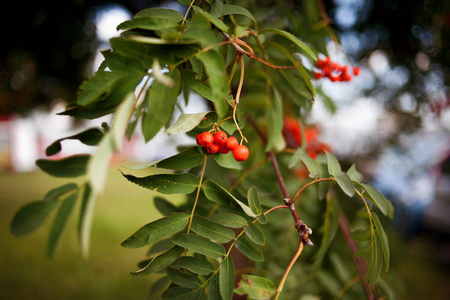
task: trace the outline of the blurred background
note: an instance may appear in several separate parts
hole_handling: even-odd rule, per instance
[[[154,161],[175,152],[175,142],[164,135],[159,135],[147,145],[138,137],[127,143],[122,155],[113,162],[105,194],[100,197],[93,228],[93,238],[90,260],[83,260],[76,245],[76,219],[69,227],[53,260],[46,258],[45,243],[48,228],[47,223],[34,234],[20,239],[13,237],[9,231],[9,224],[15,212],[24,204],[42,197],[48,190],[61,184],[61,180],[49,176],[36,169],[34,160],[45,157],[45,148],[54,141],[110,120],[106,117],[92,121],[80,122],[55,114],[62,111],[67,103],[75,100],[78,86],[96,70],[101,61],[99,50],[109,48],[108,39],[118,34],[115,27],[141,9],[154,6],[184,9],[175,1],[150,1],[144,0],[110,1],[63,0],[59,1],[8,2],[8,8],[2,9],[0,20],[4,36],[0,52],[0,236],[0,299],[142,299],[148,295],[149,278],[134,278],[127,275],[146,252],[121,248],[120,242],[138,228],[158,216],[154,209],[151,192],[135,188],[122,180],[117,168],[122,161]],[[386,224],[391,242],[391,269],[401,280],[405,299],[450,299],[450,134],[450,64],[450,0],[423,1],[328,0],[322,2],[343,48],[337,50],[331,41],[327,50],[333,61],[360,66],[362,72],[349,83],[333,83],[325,80],[314,82],[323,95],[315,102],[309,121],[321,129],[320,139],[328,144],[344,165],[356,164],[365,177],[392,201],[396,209],[395,221]],[[95,149],[66,140],[60,156],[78,153],[91,153]],[[194,101],[186,112],[203,112],[201,101]],[[162,143],[169,150],[161,154],[155,146]],[[261,1],[281,6],[290,1]]]

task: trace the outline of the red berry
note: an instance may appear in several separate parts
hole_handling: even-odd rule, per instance
[[[360,72],[360,68],[356,66],[354,68],[353,66],[353,71],[354,75],[358,75]]]
[[[248,148],[244,145],[238,145],[233,151],[233,155],[236,161],[244,161],[248,158],[249,154],[249,152]]]
[[[221,145],[220,144],[219,153],[224,154],[226,154],[231,151],[227,148],[226,143],[225,143]]]
[[[234,137],[232,136],[228,138],[225,144],[228,150],[233,151],[239,144],[238,140]]]
[[[217,131],[214,135],[214,142],[217,144],[221,145],[225,143],[227,139],[227,134],[223,131]]]
[[[202,134],[203,133],[201,133],[197,135],[196,138],[196,142],[198,145],[202,145],[200,143],[200,138]]]
[[[316,79],[320,79],[322,76],[322,74],[318,72],[314,72],[314,75]]]
[[[204,147],[210,146],[214,141],[214,139],[213,135],[209,132],[203,132],[199,138],[199,145],[203,146]]]
[[[212,144],[206,147],[207,152],[211,154],[216,153],[219,151],[220,147],[221,146],[215,143],[212,143]]]

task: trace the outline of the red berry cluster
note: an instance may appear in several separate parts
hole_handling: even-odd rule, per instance
[[[212,154],[217,152],[225,154],[232,151],[234,157],[236,161],[244,161],[248,158],[249,154],[248,148],[244,145],[240,145],[237,139],[232,136],[227,138],[227,134],[223,131],[217,131],[214,135],[210,132],[205,131],[197,135],[196,140],[197,144],[201,146],[206,148],[207,152]]]
[[[351,80],[352,76],[349,74],[347,65],[340,65],[334,62],[328,57],[324,58],[326,59],[321,60],[321,59],[317,60],[316,65],[320,71],[314,73],[315,78],[318,79],[325,77],[329,78],[332,82],[339,81],[346,82]],[[359,67],[355,66],[352,70],[354,75],[357,76],[360,71]]]

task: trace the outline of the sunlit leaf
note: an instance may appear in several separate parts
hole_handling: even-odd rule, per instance
[[[186,132],[190,131],[196,127],[203,119],[209,112],[203,112],[201,113],[185,114],[181,114],[176,122],[166,129],[166,133],[168,134],[172,134]]]
[[[273,282],[268,279],[264,277],[258,276],[253,275],[243,274],[238,288],[235,289],[235,292],[240,295],[248,294],[251,299],[269,299],[277,292],[277,288]]]
[[[177,234],[172,240],[175,244],[197,253],[199,253],[212,258],[218,258],[225,254],[225,250],[222,246],[202,237],[190,234]]]
[[[196,233],[202,236],[217,242],[222,243],[226,243],[235,238],[234,232],[230,229],[220,224],[203,217],[199,216],[194,216],[191,229]]]
[[[175,174],[159,174],[141,178],[136,177],[131,175],[127,175],[122,173],[125,178],[134,183],[145,188],[159,192],[165,194],[188,194],[193,192],[197,187],[199,183],[199,179],[194,175],[189,173]]]
[[[155,221],[149,223],[145,225],[124,241],[121,245],[128,248],[137,248],[152,244],[154,242],[165,237],[172,235],[180,231],[187,225],[190,215],[186,213],[177,213],[168,217],[164,217]]]

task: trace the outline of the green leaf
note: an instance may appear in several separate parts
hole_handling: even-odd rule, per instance
[[[134,19],[145,18],[151,18],[156,17],[168,19],[172,20],[175,22],[181,22],[183,19],[183,15],[179,12],[175,10],[171,9],[163,8],[149,8],[141,10],[135,14]]]
[[[367,280],[371,283],[373,283],[377,282],[380,277],[381,272],[383,264],[383,251],[381,247],[381,242],[379,236],[380,235],[375,234],[372,243],[371,259],[370,261],[369,268],[365,277],[365,280]]]
[[[80,85],[80,89],[78,93],[78,104],[84,106],[91,104],[100,100],[106,95],[116,82],[127,75],[127,73],[123,72],[98,71],[86,81],[85,81]]]
[[[228,227],[233,228],[240,228],[244,227],[247,223],[247,220],[243,217],[235,214],[229,213],[221,212],[216,214],[215,214],[210,218],[211,220]]]
[[[220,264],[219,271],[219,289],[223,300],[231,300],[233,295],[233,292],[235,272],[234,263],[232,258],[229,254]]]
[[[334,238],[339,225],[339,220],[340,208],[338,203],[334,197],[327,195],[326,202],[326,209],[323,227],[323,234],[320,246],[316,254],[316,257],[314,261],[314,269],[317,270],[320,266]]]
[[[189,194],[193,192],[197,187],[199,183],[199,179],[194,175],[189,173],[173,174],[160,174],[149,176],[142,178],[135,177],[131,175],[127,175],[122,173],[125,178],[134,183],[145,188],[156,191],[160,193],[167,194]]]
[[[385,267],[385,271],[387,272],[389,268],[390,255],[388,238],[376,213],[372,213],[371,215],[375,226],[376,232],[378,236],[380,244],[383,254],[383,259]]]
[[[273,282],[266,278],[259,276],[243,274],[238,288],[234,291],[240,295],[248,294],[251,299],[269,299],[276,294],[277,288]]]
[[[255,225],[252,223],[248,223],[246,227],[244,227],[244,230],[248,237],[255,243],[259,245],[264,245],[265,241],[264,235],[260,229]]]
[[[332,154],[326,151],[325,152],[327,159],[327,165],[329,174],[335,176],[340,175],[342,172],[341,167],[336,157]]]
[[[347,172],[347,174],[350,178],[351,180],[355,182],[362,183],[363,177],[363,175],[359,172],[356,169],[355,165],[353,164],[349,169]]]
[[[271,125],[267,127],[268,133],[267,137],[267,141],[265,149],[266,152],[272,149],[277,145],[276,140],[282,135],[283,123],[283,108],[281,96],[278,91],[274,88],[274,94],[271,100],[272,100],[270,104],[270,109],[267,109],[267,123]]]
[[[262,252],[250,241],[244,237],[241,236],[236,240],[235,245],[236,249],[237,249],[243,254],[250,259],[254,261],[264,261],[264,256]]]
[[[347,174],[343,173],[336,175],[334,177],[339,186],[345,194],[349,196],[349,197],[353,197],[355,193],[355,188],[350,178]]]
[[[186,213],[177,213],[168,217],[164,217],[155,221],[149,223],[145,225],[138,230],[121,244],[123,247],[130,248],[137,248],[149,245],[165,237],[175,234],[184,229],[188,222],[190,215]]]
[[[156,167],[165,169],[178,170],[184,170],[192,168],[198,166],[204,159],[206,155],[201,152],[200,147],[194,146],[182,151],[172,156],[156,162],[146,164],[141,167],[146,168],[154,168]]]
[[[193,8],[196,14],[199,14],[203,16],[216,27],[220,30],[226,32],[230,31],[229,30],[228,26],[226,25],[219,19],[213,15],[203,10],[199,7],[197,6],[193,6]]]
[[[179,210],[177,207],[167,200],[163,198],[159,197],[155,197],[154,200],[153,198],[155,206],[162,215],[166,216],[170,216],[171,214],[179,212]]]
[[[255,215],[259,215],[262,213],[262,209],[259,194],[256,186],[252,186],[247,192],[247,197],[249,205],[252,211]]]
[[[200,286],[201,282],[199,278],[193,275],[187,274],[179,270],[172,268],[169,267],[167,270],[167,275],[172,282],[177,285],[182,287],[191,288],[196,288]]]
[[[43,171],[52,176],[57,177],[71,178],[80,176],[86,173],[86,168],[90,155],[74,155],[65,158],[56,160],[40,159],[36,160],[36,165]]]
[[[313,51],[303,42],[298,38],[291,33],[283,30],[280,30],[272,28],[266,28],[260,31],[259,30],[259,34],[263,34],[269,32],[275,33],[285,37],[292,41],[295,44],[301,49],[307,53],[312,59],[317,60],[317,57]]]
[[[62,141],[67,140],[78,140],[82,143],[86,145],[93,146],[98,144],[98,143],[101,139],[103,135],[103,132],[97,128],[91,128],[82,132],[65,138],[59,139],[54,142],[49,146],[46,149],[46,154],[47,156],[51,156],[56,154],[60,152],[62,148],[61,143]]]
[[[223,3],[222,11],[222,15],[241,15],[245,16],[249,18],[254,22],[255,26],[257,26],[257,22],[253,15],[252,15],[250,11],[243,7],[238,5],[224,4]]]
[[[289,165],[290,168],[297,164],[298,158],[304,163],[307,168],[309,172],[313,177],[318,177],[316,176],[320,175],[321,171],[319,164],[313,159],[307,155],[305,151],[300,148],[298,148],[291,158]]]
[[[360,183],[362,184],[357,184],[364,189],[365,189],[368,194],[364,194],[365,197],[369,200],[376,206],[378,207],[383,214],[391,219],[393,219],[394,213],[394,208],[389,200],[388,200],[377,190],[371,185],[369,184],[364,184]]]
[[[175,262],[171,264],[171,267],[178,268],[183,268],[188,270],[193,273],[201,275],[206,275],[210,274],[214,272],[214,265],[208,261],[206,260],[190,256],[183,256],[178,258]]]
[[[361,229],[362,230],[356,230],[350,234],[350,236],[353,240],[361,242],[364,241],[370,241],[372,235],[372,231],[369,229],[365,230]]]
[[[208,300],[222,300],[220,293],[218,275],[216,274],[210,279],[208,287]]]
[[[242,170],[242,164],[235,160],[231,151],[230,152],[226,154],[214,155],[212,156],[218,165],[224,168],[238,170]]]
[[[212,258],[219,258],[226,253],[224,248],[222,246],[202,237],[190,234],[178,234],[172,239],[173,243],[181,247],[185,248],[194,252],[199,253]]]
[[[132,20],[128,20],[122,23],[117,26],[117,30],[142,29],[147,30],[162,30],[175,27],[179,24],[177,22],[171,19],[157,16],[153,16],[150,18],[133,18]]]
[[[222,243],[226,243],[230,241],[235,238],[234,231],[220,224],[203,217],[199,216],[194,216],[191,229],[197,234],[217,242]]]
[[[79,243],[80,249],[83,257],[87,258],[89,254],[90,239],[91,231],[96,200],[97,195],[95,191],[91,187],[90,183],[87,183],[83,194],[80,213],[79,218],[79,229],[78,227]]]
[[[192,300],[203,299],[204,297],[204,290],[202,289],[193,289],[182,287],[172,287],[174,288],[170,288],[165,292],[164,292],[161,299],[174,300]]]
[[[177,69],[173,69],[168,75],[176,85],[173,87],[169,87],[156,80],[150,88],[146,96],[148,105],[148,111],[143,119],[142,128],[146,143],[153,138],[158,133],[160,129],[168,123],[173,112],[178,96],[181,91],[181,72]]]
[[[112,140],[114,147],[114,149],[120,152],[122,151],[122,146],[128,124],[132,114],[135,109],[136,98],[134,93],[130,93],[126,95],[122,102],[117,109],[116,113],[114,115],[111,131],[112,136]]]
[[[75,205],[79,193],[73,193],[64,199],[62,201],[49,232],[48,239],[48,256],[53,257],[55,251],[59,240],[60,240],[61,235],[65,228],[68,221],[70,215]]]
[[[185,114],[181,114],[176,122],[166,129],[166,133],[169,134],[179,133],[191,131],[193,129],[200,123],[209,112],[201,112],[203,113]]]
[[[69,183],[53,189],[48,192],[47,193],[44,197],[44,201],[48,201],[57,199],[61,196],[69,192],[77,189],[77,185],[74,183]]]
[[[248,216],[255,218],[256,216],[247,205],[240,201],[224,188],[215,182],[211,180],[207,180],[203,182],[202,187],[205,195],[208,199],[217,203],[225,204],[229,204],[230,201],[235,201],[242,209]]]
[[[149,262],[147,266],[137,271],[130,273],[133,275],[139,276],[144,275],[148,275],[159,271],[168,266],[172,263],[185,251],[182,247],[174,246],[165,252],[155,257]]]
[[[110,159],[114,151],[113,147],[113,137],[111,131],[105,134],[98,147],[96,153],[92,156],[87,165],[87,176],[94,193],[99,194],[103,192],[108,174]]]
[[[28,203],[20,208],[18,212],[15,215],[11,223],[11,227],[10,227],[12,234],[18,237],[24,236],[29,234],[35,231],[45,220],[57,205],[58,203],[56,199],[48,201],[37,201]]]

